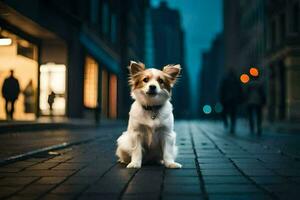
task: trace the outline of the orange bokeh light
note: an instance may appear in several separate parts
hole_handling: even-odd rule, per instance
[[[257,77],[259,74],[259,70],[256,68],[253,67],[249,69],[251,70],[249,71],[252,76]]]
[[[242,74],[240,77],[241,82],[245,84],[249,82],[250,79],[248,75],[246,74]]]

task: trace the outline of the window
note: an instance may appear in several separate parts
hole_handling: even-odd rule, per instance
[[[117,116],[117,76],[113,74],[110,74],[109,85],[109,116],[111,119],[115,119]]]
[[[299,5],[300,4],[296,3],[293,8],[293,15],[292,15],[293,17],[292,22],[293,20],[292,28],[293,32],[299,32]]]
[[[107,3],[104,3],[102,7],[102,30],[103,34],[106,34],[107,35],[109,31],[109,24],[110,26],[109,19],[109,8]]]
[[[285,38],[286,28],[285,18],[285,14],[281,14],[280,17],[280,42],[283,42],[284,38]]]
[[[275,46],[276,38],[276,21],[275,20],[271,22],[271,34],[270,32],[271,38],[271,47],[274,47]]]
[[[99,4],[99,0],[91,0],[90,5],[90,19],[91,23],[95,25],[96,23],[97,25],[98,19],[98,14]]]
[[[111,41],[112,43],[116,43],[117,41],[117,19],[115,14],[112,14],[111,21]]]
[[[86,57],[84,75],[84,106],[86,106],[88,108],[95,108],[97,107],[98,93],[98,65],[96,61],[92,58],[90,57]]]
[[[107,116],[108,118],[108,74],[106,70],[104,69],[103,69],[101,74],[102,78],[100,79],[102,79],[101,84],[102,82],[101,86],[102,84],[101,91],[101,111],[102,117],[106,118]]]

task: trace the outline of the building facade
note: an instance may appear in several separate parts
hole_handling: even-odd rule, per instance
[[[127,83],[127,71],[128,59],[142,60],[144,52],[140,50],[139,46],[143,46],[144,42],[143,15],[143,9],[149,5],[147,1],[130,1],[126,2],[118,0],[111,1],[105,0],[73,1],[69,0],[65,1],[52,0],[48,1],[28,0],[26,1],[0,1],[0,32],[1,38],[11,40],[10,44],[0,46],[0,87],[12,68],[19,80],[22,92],[29,88],[32,92],[31,97],[31,109],[27,109],[29,96],[22,93],[16,103],[16,119],[22,120],[35,119],[40,116],[47,116],[51,115],[66,116],[71,118],[94,117],[96,112],[104,118],[113,118],[121,117],[124,110],[129,110],[129,103],[124,103],[123,99],[129,99],[129,92],[125,94],[123,88]],[[52,110],[49,104],[49,96],[53,91],[55,95]],[[5,119],[5,113],[0,108],[0,118]],[[1,107],[4,106],[4,100],[1,96],[0,101]]]
[[[189,112],[189,94],[190,96],[189,87],[189,80],[187,70],[185,65],[184,38],[184,33],[182,29],[180,15],[178,10],[174,10],[169,8],[166,2],[161,2],[158,8],[151,8],[151,26],[149,26],[149,20],[148,23],[148,28],[151,28],[151,38],[147,38],[150,39],[150,45],[152,42],[152,48],[147,45],[148,51],[148,58],[152,59],[151,61],[147,60],[155,66],[151,66],[160,68],[168,64],[180,64],[182,68],[181,77],[178,82],[173,89],[172,100],[173,105],[174,109],[174,113],[175,117],[180,118],[184,118],[189,117],[190,113]]]
[[[278,0],[274,1],[268,0],[252,0],[254,1],[241,0],[237,2],[232,0],[224,0],[224,17],[225,49],[225,68],[232,66],[239,74],[248,72],[250,67],[254,67],[259,68],[260,76],[264,83],[267,97],[266,116],[270,122],[275,121],[298,121],[300,118],[299,93],[299,60],[298,56],[299,52],[299,0],[290,0],[292,1]]]
[[[268,69],[268,96],[273,97],[268,100],[268,116],[271,121],[283,120],[292,121],[299,121],[300,117],[300,89],[299,85],[300,81],[300,29],[299,23],[300,19],[299,12],[300,0],[291,0],[289,1],[277,0],[275,1],[267,1],[266,8],[266,35],[267,37],[266,46],[265,65]]]

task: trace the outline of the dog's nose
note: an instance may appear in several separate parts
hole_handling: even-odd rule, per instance
[[[156,90],[156,86],[155,85],[151,85],[150,84],[149,89],[153,91]]]

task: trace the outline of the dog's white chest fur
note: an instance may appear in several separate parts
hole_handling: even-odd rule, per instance
[[[130,115],[129,123],[129,127],[137,128],[140,124],[146,126],[152,130],[155,131],[155,129],[164,127],[167,129],[171,129],[173,128],[172,124],[173,120],[172,107],[171,103],[168,100],[162,107],[162,108],[156,111],[148,110],[143,109],[143,108],[139,103],[135,101],[132,105],[131,108],[129,115]],[[153,120],[153,115],[157,115],[156,116]],[[153,112],[158,112],[155,114],[153,114]]]

